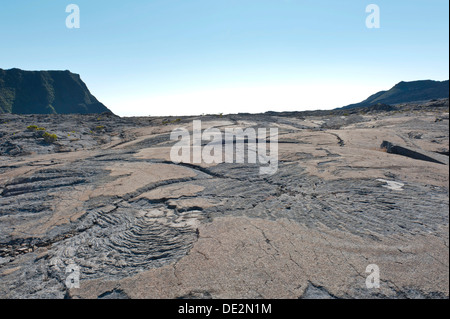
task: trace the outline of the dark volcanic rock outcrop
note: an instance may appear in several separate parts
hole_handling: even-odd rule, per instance
[[[82,114],[110,112],[110,110],[96,99],[90,92],[87,87],[78,74],[71,73],[70,71],[25,71],[17,69],[6,70],[0,69],[0,113],[27,114],[73,114],[77,113]]]
[[[391,154],[395,154],[419,160],[433,162],[433,163],[444,164],[442,160],[437,159],[436,157],[440,156],[442,159],[445,154],[438,155],[441,153],[436,151],[437,154],[433,156],[426,155],[420,152],[409,149],[401,146],[395,145],[387,141],[383,141],[383,142],[380,147],[383,149],[386,149],[387,152]]]

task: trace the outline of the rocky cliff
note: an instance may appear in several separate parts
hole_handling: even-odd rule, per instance
[[[419,101],[426,101],[436,99],[449,98],[449,81],[441,81],[423,80],[422,81],[402,82],[398,83],[394,87],[387,91],[381,91],[374,94],[365,100],[359,103],[353,104],[343,107],[343,109],[348,109],[362,107],[366,107],[378,104],[396,104]]]
[[[71,73],[70,71],[25,71],[18,69],[14,69],[6,70],[0,69],[0,113],[27,114],[85,114],[111,112],[106,106],[101,103],[92,95],[87,87],[78,74]]]

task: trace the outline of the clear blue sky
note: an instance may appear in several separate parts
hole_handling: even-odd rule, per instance
[[[210,113],[251,112],[316,109],[328,109],[359,101],[382,89],[388,89],[398,82],[423,79],[444,80],[449,79],[449,2],[445,0],[163,0],[130,0],[126,1],[100,0],[2,0],[0,7],[0,68],[7,69],[15,67],[27,70],[70,70],[81,75],[93,94],[118,115],[176,115]],[[72,3],[79,5],[81,16],[81,27],[77,29],[66,29],[66,6]],[[380,7],[381,28],[377,29],[366,29],[366,6],[373,3]]]

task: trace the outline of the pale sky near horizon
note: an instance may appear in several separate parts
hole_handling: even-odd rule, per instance
[[[148,0],[112,1],[65,0],[0,0],[0,69],[18,68],[26,70],[68,70],[79,74],[94,95],[115,113],[122,116],[145,115],[181,115],[299,110],[330,109],[361,101],[377,91],[388,89],[399,82],[428,79],[446,81],[449,77],[449,2],[445,0]],[[66,28],[66,6],[73,3],[80,7],[80,29]],[[366,6],[373,3],[380,7],[380,29],[366,28]]]

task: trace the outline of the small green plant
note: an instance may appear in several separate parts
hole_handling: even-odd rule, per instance
[[[163,120],[162,123],[164,125],[173,124],[181,122],[181,118],[178,118],[174,120],[169,121],[171,120]]]
[[[27,127],[27,130],[32,131],[36,131],[38,128],[39,127],[35,125],[31,125]]]
[[[50,144],[56,142],[57,140],[58,139],[56,134],[51,134],[47,132],[45,132],[42,137],[44,138],[45,142],[49,143]]]
[[[104,130],[106,128],[104,126],[100,125],[98,126],[96,126],[95,130],[98,131]]]
[[[31,125],[27,127],[27,130],[34,132],[39,131],[43,131],[47,130],[43,127],[39,127],[35,125]]]

